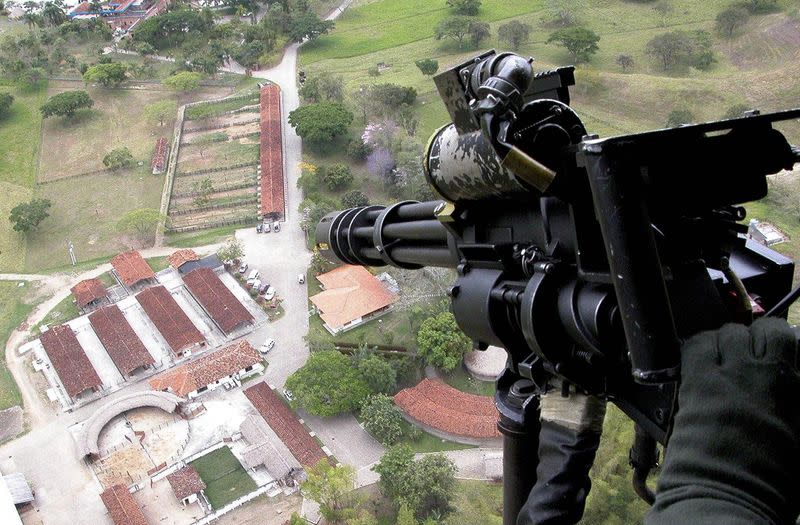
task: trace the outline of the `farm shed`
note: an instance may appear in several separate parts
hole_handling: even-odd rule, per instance
[[[190,249],[180,249],[168,256],[167,259],[171,267],[178,270],[186,263],[199,260],[200,258],[194,250]]]
[[[168,160],[169,144],[166,138],[162,137],[157,140],[154,151],[154,155],[151,163],[152,173],[154,175],[158,175],[164,173],[166,170]]]
[[[88,316],[91,325],[107,352],[122,375],[127,377],[134,371],[140,368],[147,368],[154,364],[154,360],[128,322],[119,308],[115,305],[110,305],[97,310]]]
[[[142,257],[139,252],[135,250],[121,253],[111,259],[112,266],[116,275],[126,287],[133,289],[156,283],[155,275],[152,269]]]
[[[181,356],[195,347],[205,345],[204,337],[180,307],[167,289],[160,285],[144,290],[135,296],[147,315],[167,342],[174,354]]]
[[[178,270],[182,274],[187,274],[198,268],[207,268],[215,271],[222,268],[224,265],[215,254],[212,254],[195,261],[188,261],[182,264]]]
[[[177,499],[181,501],[183,505],[188,505],[198,500],[198,495],[200,495],[206,487],[194,466],[187,466],[168,475],[167,479]]]
[[[284,174],[281,125],[282,121],[280,88],[275,84],[269,84],[261,88],[260,97],[261,114],[260,159],[261,170],[260,181],[260,217],[275,220],[283,219],[285,213]]]
[[[275,433],[286,446],[299,463],[305,467],[315,466],[319,461],[327,457],[319,444],[309,433],[294,413],[265,382],[261,382],[245,390],[245,395]]]
[[[94,278],[81,281],[71,288],[71,292],[75,298],[77,307],[82,311],[86,310],[90,310],[108,302],[107,290],[103,284],[99,279]]]
[[[247,341],[243,340],[184,364],[150,379],[149,384],[153,390],[162,391],[167,391],[184,398],[194,398],[208,391],[212,391],[224,384],[232,385],[243,377],[260,372],[263,368],[260,355]]]
[[[317,276],[318,281],[322,284],[323,291],[309,298],[319,312],[325,327],[330,333],[334,334],[351,329],[363,323],[388,310],[393,303],[397,300],[397,296],[389,291],[382,282],[361,266],[343,265],[329,272]]]
[[[147,525],[148,523],[141,509],[125,485],[121,484],[117,484],[109,488],[100,494],[101,499],[106,507],[112,520],[115,525]]]
[[[87,390],[97,391],[103,384],[89,360],[71,328],[66,325],[59,325],[51,328],[42,335],[40,340],[45,350],[68,395],[73,399]]]
[[[198,268],[184,275],[183,279],[189,291],[224,334],[228,335],[241,326],[253,322],[254,318],[244,306],[223,283],[214,271],[207,268]]]

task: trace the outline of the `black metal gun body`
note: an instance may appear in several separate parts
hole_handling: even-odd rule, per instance
[[[460,327],[480,347],[499,345],[510,353],[506,374],[498,380],[497,404],[504,422],[524,424],[524,413],[511,399],[521,378],[544,390],[549,377],[559,376],[584,391],[616,402],[651,438],[664,443],[668,436],[679,369],[681,339],[730,321],[750,323],[755,312],[769,310],[791,291],[794,262],[744,237],[744,210],[736,205],[763,198],[767,192],[766,176],[792,167],[800,155],[773,126],[775,122],[800,118],[800,109],[606,139],[588,136],[577,114],[569,107],[568,86],[573,82],[571,67],[524,80],[527,64],[515,56],[488,53],[438,76],[437,84],[455,123],[435,133],[424,161],[429,184],[444,200],[422,203],[404,202],[386,206],[369,206],[328,214],[316,228],[317,246],[349,264],[411,268],[438,266],[455,268],[459,274],[451,289],[452,310]]]

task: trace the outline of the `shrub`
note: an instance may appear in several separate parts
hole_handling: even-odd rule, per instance
[[[391,397],[384,394],[376,394],[366,399],[363,404],[361,410],[361,415],[364,421],[364,425],[365,429],[384,445],[392,445],[398,443],[403,436],[403,425],[404,419]]]

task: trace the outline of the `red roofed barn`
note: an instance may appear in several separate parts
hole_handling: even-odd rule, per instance
[[[102,386],[102,382],[72,330],[68,325],[59,325],[51,328],[42,335],[40,340],[69,397],[74,398],[87,390],[95,391]]]
[[[173,268],[177,270],[184,264],[191,261],[197,261],[201,259],[194,250],[190,249],[180,249],[175,252],[167,257],[168,262]]]
[[[167,289],[163,285],[148,288],[136,295],[137,300],[172,350],[178,356],[182,356],[196,346],[201,346],[205,344],[204,337],[180,307]]]
[[[330,333],[334,334],[351,329],[387,311],[393,303],[397,300],[397,296],[388,290],[382,282],[361,266],[344,265],[324,274],[318,275],[317,278],[323,287],[323,291],[309,298],[319,312],[325,327]]]
[[[71,292],[75,298],[77,307],[81,310],[89,310],[102,304],[108,300],[107,293],[104,284],[98,279],[94,278],[81,281],[71,288]]]
[[[277,220],[283,218],[285,209],[284,182],[284,169],[282,152],[282,137],[281,126],[282,122],[281,105],[281,94],[280,87],[275,84],[269,84],[262,87],[260,95],[261,119],[260,150],[260,164],[261,168],[260,183],[260,214],[262,218]]]
[[[109,488],[100,494],[101,499],[106,507],[112,520],[115,525],[147,525],[148,523],[141,509],[125,485],[118,484]]]
[[[221,385],[228,384],[234,384],[243,377],[255,374],[263,370],[262,359],[256,350],[245,339],[233,344],[151,378],[149,384],[153,390],[173,392],[176,396],[194,398],[208,391],[212,391]]]
[[[154,360],[132,328],[117,305],[110,305],[94,312],[88,316],[91,326],[121,374],[126,377],[139,368],[147,368],[154,364]]]
[[[208,314],[224,334],[229,335],[238,328],[255,320],[247,309],[224,284],[214,271],[208,268],[198,268],[183,276],[183,280],[191,294]]]
[[[137,251],[129,251],[117,255],[110,260],[115,273],[126,287],[133,288],[144,286],[150,283],[155,283],[155,274],[148,264]]]

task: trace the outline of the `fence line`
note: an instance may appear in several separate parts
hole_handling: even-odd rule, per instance
[[[256,224],[259,220],[255,214],[254,216],[241,218],[220,220],[205,222],[204,224],[170,228],[170,232],[181,233],[190,232],[232,225],[243,225]]]
[[[54,183],[69,179],[79,178],[84,177],[106,173],[110,173],[114,171],[109,168],[102,168],[98,169],[85,172],[68,175],[60,177],[39,182],[40,185],[45,185]]]
[[[165,178],[165,183],[160,206],[160,218],[156,233],[155,246],[161,246],[163,243],[163,233],[166,228],[166,223],[170,205],[174,180],[177,175],[177,164],[185,113],[186,104],[178,108],[177,118],[173,135],[173,142],[169,157]]]
[[[176,173],[175,176],[178,177],[184,177],[200,175],[209,173],[213,173],[243,168],[246,167],[255,166],[259,165],[260,161],[256,160],[238,164],[221,167],[209,168],[187,172]]]
[[[248,197],[234,201],[194,208],[182,209],[175,210],[170,213],[171,216],[179,216],[221,209],[233,208],[248,204],[256,203],[259,199],[256,197]]]
[[[212,194],[249,188],[256,185],[257,180],[254,176],[252,180],[225,186],[214,187],[212,193]],[[202,191],[190,191],[179,193],[177,192],[172,195],[173,198],[181,198],[192,197],[204,194]]]
[[[273,481],[272,483],[265,485],[217,510],[212,514],[207,515],[199,520],[195,521],[193,525],[206,525],[216,520],[225,514],[241,506],[255,498],[270,491],[277,483],[277,481]]]
[[[188,133],[195,133],[204,131],[208,131],[218,129],[224,129],[232,127],[246,125],[260,122],[260,117],[255,119],[239,122],[203,126],[195,128],[186,129],[185,132]],[[222,114],[212,117],[215,118],[222,115]]]

